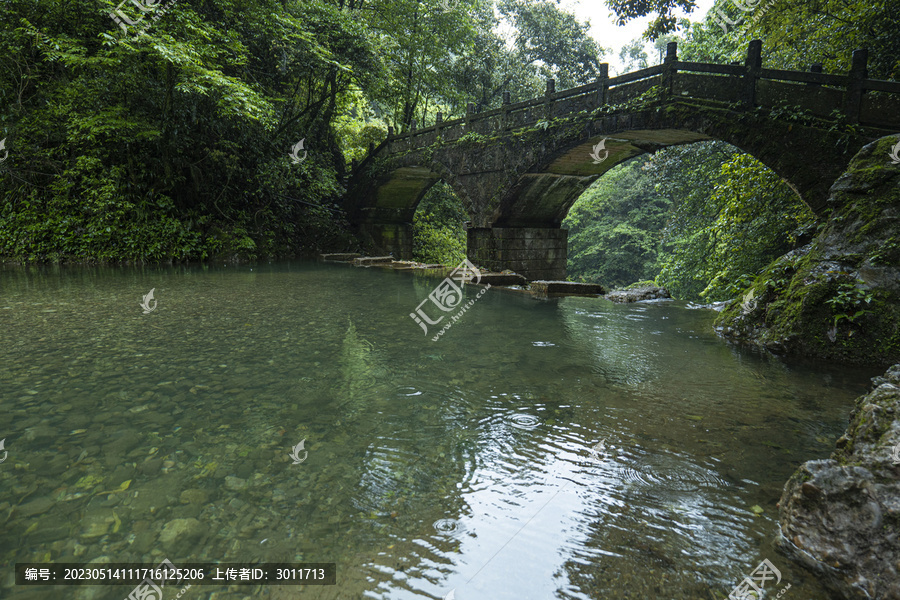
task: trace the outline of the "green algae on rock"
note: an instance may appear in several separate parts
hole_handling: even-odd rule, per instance
[[[811,243],[776,260],[755,280],[744,296],[748,301],[734,300],[716,320],[716,330],[726,337],[758,344],[777,353],[793,353],[857,364],[889,365],[900,360],[900,166],[889,161],[889,152],[900,136],[894,134],[864,146],[851,161],[847,171],[832,185],[827,201],[826,220]]]

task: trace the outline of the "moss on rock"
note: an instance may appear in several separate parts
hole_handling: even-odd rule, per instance
[[[899,138],[895,135],[880,139],[864,147],[851,161],[847,171],[832,185],[827,202],[827,219],[813,242],[774,261],[750,286],[743,297],[732,302],[718,317],[715,328],[724,336],[761,345],[777,353],[794,353],[856,364],[885,365],[900,361],[900,204],[900,167],[889,160],[889,151]]]

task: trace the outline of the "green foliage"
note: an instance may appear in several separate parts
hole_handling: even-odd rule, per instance
[[[420,203],[414,218],[414,231],[413,254],[415,260],[427,263],[438,263],[453,267],[466,257],[466,235],[463,223],[468,218],[461,202],[446,183],[438,183],[431,188]]]
[[[500,13],[509,19],[515,28],[514,43],[519,55],[527,64],[536,65],[541,79],[553,78],[557,81],[557,89],[566,89],[594,81],[599,71],[599,62],[605,51],[589,34],[590,24],[579,22],[573,14],[560,9],[554,3],[537,0],[499,0],[498,5]]]
[[[799,0],[788,2],[781,1],[747,21],[747,35],[765,40],[763,48],[766,65],[772,68],[805,68],[814,63],[822,63],[825,72],[842,73],[849,71],[852,51],[862,48],[868,49],[868,76],[872,78],[898,80],[900,76],[900,18],[896,3],[890,0]]]
[[[778,176],[752,157],[724,143],[709,142],[667,149],[655,155],[649,169],[659,180],[658,189],[679,200],[664,230],[665,255],[660,262],[660,273],[657,280],[679,298],[711,301],[728,299],[733,293],[735,283],[761,270],[774,258],[789,250],[814,229],[814,215]]]
[[[595,281],[611,287],[653,279],[680,299],[714,301],[733,297],[767,264],[812,234],[814,226],[813,214],[779,178],[755,159],[722,142],[706,142],[664,149],[651,156],[638,157],[611,170],[584,193],[573,206],[562,226],[569,228],[569,273],[572,280]]]
[[[655,280],[645,280],[643,281],[638,281],[624,287],[625,290],[637,289],[655,286]]]
[[[637,39],[631,41],[620,49],[619,54],[619,60],[623,63],[624,67],[622,72],[625,73],[635,70],[649,67],[648,60],[648,55],[644,48],[643,40]]]
[[[0,259],[23,261],[184,260],[236,255],[246,258],[303,253],[344,235],[342,222],[327,209],[342,192],[337,182],[344,164],[330,122],[351,87],[377,68],[370,42],[338,8],[326,2],[286,2],[277,6],[267,0],[223,1],[201,9],[187,2],[166,2],[166,11],[139,36],[124,33],[108,16],[115,3],[102,10],[90,3],[61,4],[50,0],[10,0],[0,12],[0,50],[5,58],[0,68],[0,123],[13,151],[0,174]],[[300,138],[305,138],[309,158],[299,166],[291,163],[286,154]]]
[[[457,140],[457,143],[462,144],[474,144],[472,145],[484,144],[488,138],[482,134],[474,131],[470,131],[462,136]]]
[[[858,279],[857,282],[844,282],[839,285],[835,295],[825,301],[830,305],[835,314],[834,321],[835,326],[839,323],[841,319],[847,319],[852,323],[859,317],[872,311],[859,308],[864,304],[869,306],[874,298],[871,291],[858,286],[865,283]]]
[[[671,206],[670,200],[655,191],[653,181],[641,169],[650,160],[644,156],[619,165],[601,178],[582,195],[570,210],[562,226],[569,229],[569,247],[568,270],[570,280],[597,282],[609,287],[617,287],[639,280],[652,279],[658,271],[656,266],[660,244],[660,233],[664,226]]]

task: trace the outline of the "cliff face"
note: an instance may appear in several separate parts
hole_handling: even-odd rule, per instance
[[[877,387],[870,393],[857,399],[847,431],[836,443],[836,450],[829,459],[805,462],[786,484],[779,505],[780,525],[777,546],[789,557],[821,575],[824,582],[837,593],[851,599],[900,600],[900,363],[873,381]]]
[[[716,322],[717,331],[726,337],[758,344],[776,353],[793,353],[857,364],[888,365],[900,361],[900,164],[893,164],[891,150],[900,140],[900,134],[883,138],[865,146],[851,161],[848,170],[830,187],[826,219],[813,242],[776,260],[754,282],[742,298],[734,302],[721,313]]]

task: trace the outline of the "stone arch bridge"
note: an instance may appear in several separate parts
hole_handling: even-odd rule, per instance
[[[408,260],[412,254],[412,219],[419,202],[431,186],[442,179],[451,185],[470,213],[466,254],[474,263],[495,270],[512,269],[530,279],[566,279],[567,231],[559,227],[571,206],[587,187],[616,165],[635,156],[669,146],[707,140],[724,140],[757,158],[785,180],[816,214],[823,214],[828,189],[862,145],[900,130],[900,83],[867,79],[867,51],[855,50],[848,74],[824,74],[820,65],[812,65],[809,71],[790,71],[762,68],[760,40],[749,42],[745,64],[712,64],[678,61],[676,43],[669,43],[663,64],[609,79],[605,63],[596,82],[557,93],[550,79],[544,96],[513,104],[505,92],[502,107],[475,115],[471,103],[465,117],[443,123],[440,112],[432,126],[394,135],[394,131],[351,172],[344,205],[361,238],[377,250]]]

